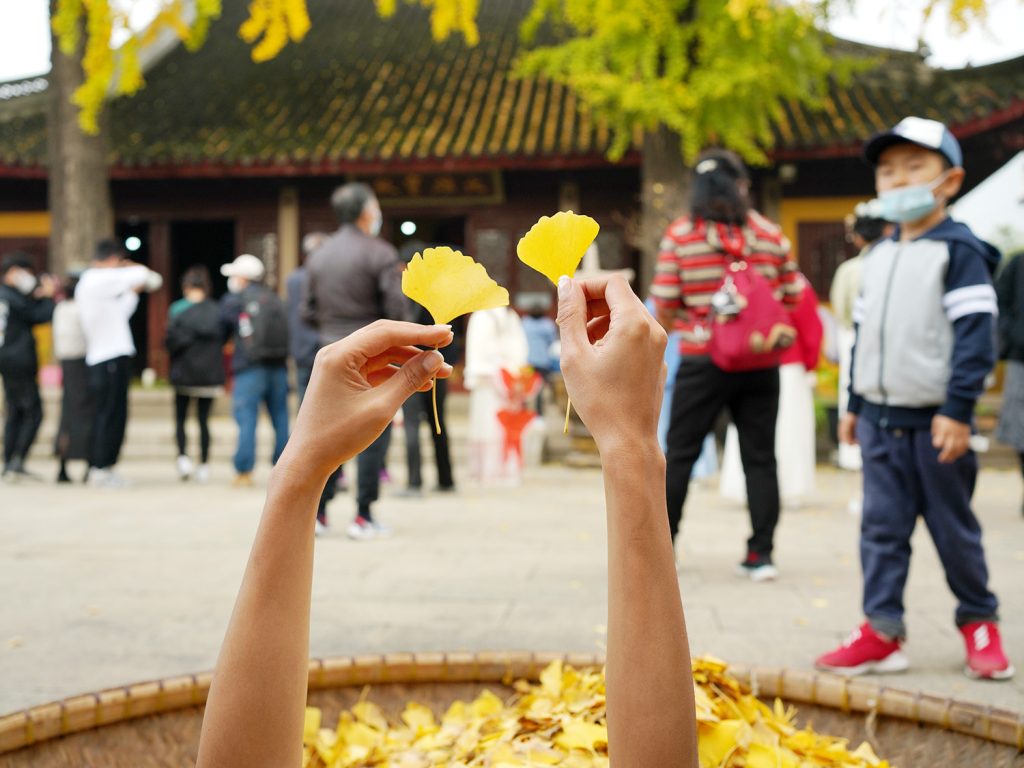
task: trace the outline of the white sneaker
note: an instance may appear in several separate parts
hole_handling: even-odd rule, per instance
[[[315,523],[315,536],[318,537],[323,536],[329,534],[330,528],[318,519],[317,519]]]
[[[210,473],[208,464],[200,464],[196,469],[194,476],[195,482],[202,484],[208,483],[210,477]]]
[[[91,469],[89,475],[89,484],[96,487],[111,489],[123,489],[129,487],[129,482],[111,469]]]
[[[87,482],[89,486],[98,487],[104,487],[106,484],[108,479],[112,474],[111,470],[95,468],[90,468],[88,474],[88,478]]]
[[[194,468],[193,461],[186,455],[179,455],[176,461],[177,471],[180,479],[183,481],[189,480],[192,475]]]
[[[349,538],[358,541],[368,541],[378,537],[377,529],[373,523],[357,516],[348,527],[346,533]]]

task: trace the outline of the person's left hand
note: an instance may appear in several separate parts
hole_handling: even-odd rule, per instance
[[[953,463],[967,452],[971,433],[970,425],[942,415],[937,415],[933,417],[931,429],[933,447],[940,451],[938,458],[939,463]]]
[[[415,346],[440,347],[452,342],[452,331],[448,325],[427,326],[404,322],[380,320],[319,351],[316,357],[310,381],[291,436],[275,470],[312,482],[323,482],[339,466],[362,451],[381,434],[406,399],[416,391],[429,391],[434,377],[447,378],[453,370],[436,350],[420,350]]]

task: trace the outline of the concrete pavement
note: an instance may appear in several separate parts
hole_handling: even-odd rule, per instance
[[[134,486],[121,492],[43,484],[0,485],[0,714],[75,693],[213,667],[262,505],[265,467],[254,489],[231,489],[229,464],[218,462],[209,486],[179,483],[169,459],[128,461],[123,470]],[[401,484],[402,463],[396,438],[391,463],[396,480],[379,504],[379,516],[395,530],[392,540],[352,543],[341,533],[353,509],[351,494],[340,494],[332,509],[336,532],[317,542],[311,641],[313,655],[414,650],[601,650],[606,637],[605,536],[600,472],[549,466],[531,471],[520,488],[462,489],[459,494],[406,500],[392,494]],[[745,511],[722,501],[710,488],[696,486],[689,502],[680,547],[680,578],[693,650],[738,662],[806,668],[816,654],[838,643],[859,620],[858,520],[845,509],[858,484],[855,476],[826,469],[819,472],[818,492],[802,509],[785,512],[778,536],[779,582],[754,586],[732,574],[749,528]],[[953,603],[924,527],[919,525],[908,591],[911,672],[886,679],[886,684],[1024,710],[1024,519],[1020,518],[1020,473],[986,470],[980,483],[976,504],[985,529],[993,585],[1002,599],[1004,641],[1022,671],[1012,683],[972,683],[961,674],[963,648],[952,621]],[[51,477],[53,465],[37,458],[33,467]]]

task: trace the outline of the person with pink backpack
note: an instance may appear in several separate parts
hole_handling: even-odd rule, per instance
[[[738,431],[753,533],[737,572],[755,581],[772,580],[778,575],[771,556],[779,513],[779,497],[775,451],[775,428],[779,402],[779,366],[782,352],[796,338],[786,309],[798,305],[802,285],[786,239],[777,226],[749,207],[750,178],[740,158],[726,150],[709,150],[701,155],[695,167],[691,212],[670,224],[661,243],[654,281],[650,289],[663,327],[680,333],[681,361],[675,382],[667,441],[667,508],[673,540],[678,532],[692,469],[705,439],[723,409],[728,408]]]

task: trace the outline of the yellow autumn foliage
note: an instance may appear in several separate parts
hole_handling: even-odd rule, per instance
[[[455,701],[439,719],[428,707],[410,702],[396,722],[389,722],[380,708],[364,700],[340,715],[337,727],[314,730],[320,721],[320,710],[307,708],[303,768],[521,768],[547,766],[566,768],[609,768],[604,676],[602,671],[585,671],[555,662],[542,672],[539,684],[518,681],[508,702],[486,690],[472,702]],[[724,663],[712,658],[698,658],[693,663],[699,738],[699,759],[703,768],[890,768],[866,743],[851,751],[846,741],[794,726],[795,711],[776,700],[774,707],[766,706],[730,675]]]

